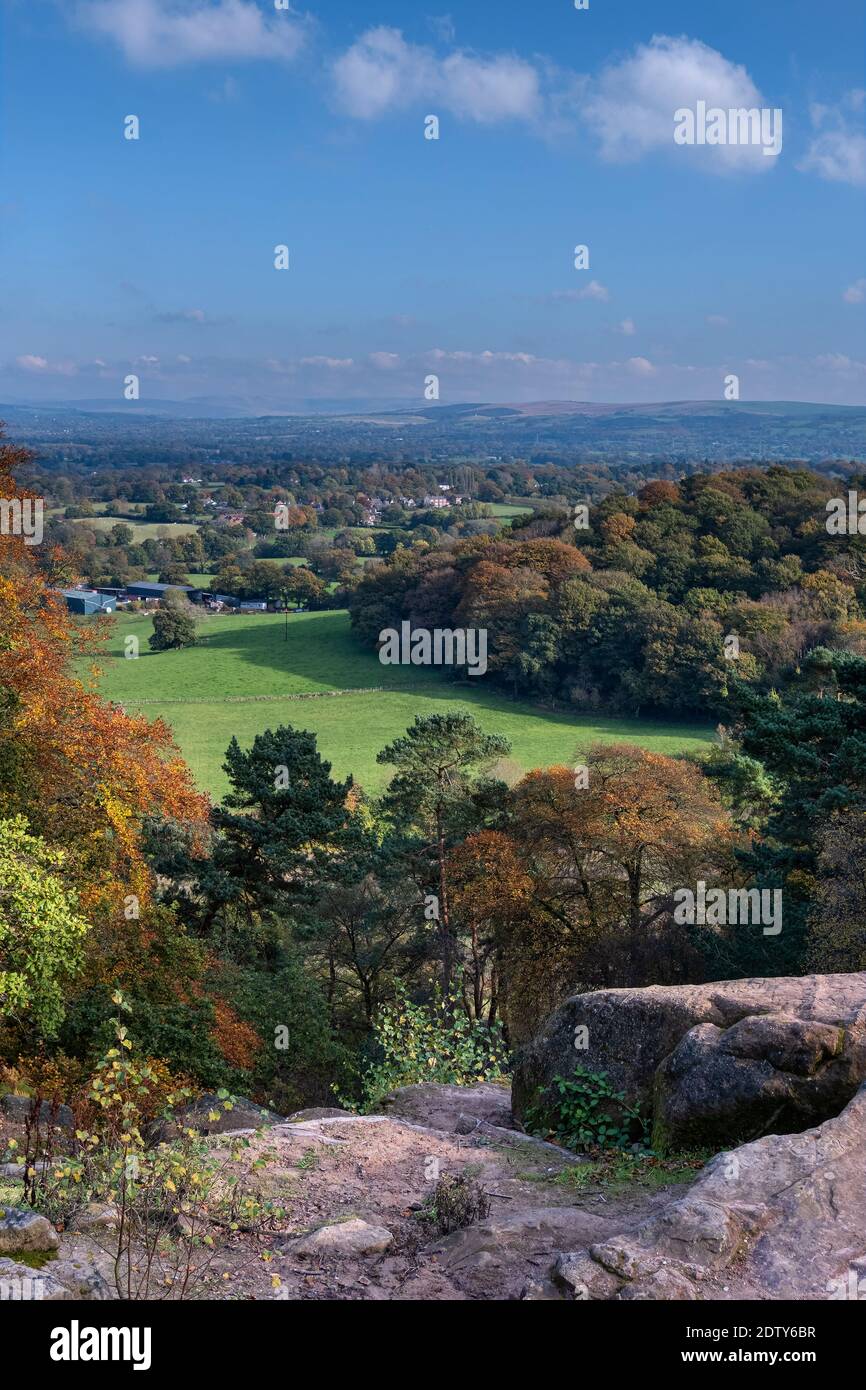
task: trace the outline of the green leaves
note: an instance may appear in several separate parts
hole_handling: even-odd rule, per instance
[[[570,1079],[557,1074],[547,1089],[539,1088],[538,1101],[527,1110],[527,1128],[531,1132],[550,1137],[567,1148],[576,1151],[598,1148],[625,1148],[631,1144],[634,1130],[639,1126],[644,1139],[646,1134],[646,1123],[641,1117],[638,1109],[627,1104],[624,1091],[614,1091],[606,1072],[592,1072],[577,1064]]]
[[[43,840],[28,833],[26,819],[19,817],[0,821],[0,1017],[22,1017],[47,1037],[55,1036],[65,1015],[64,986],[81,966],[84,938],[90,925],[77,911],[77,895],[65,886],[61,873],[64,861],[63,852],[49,848]]]

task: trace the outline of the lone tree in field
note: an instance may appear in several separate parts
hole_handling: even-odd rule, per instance
[[[160,651],[188,647],[196,644],[195,614],[191,606],[179,590],[166,590],[161,606],[154,615],[153,622],[154,631],[149,640],[150,647],[155,651]]]

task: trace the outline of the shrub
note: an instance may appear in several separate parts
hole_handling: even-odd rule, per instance
[[[491,1203],[487,1194],[473,1178],[463,1175],[444,1174],[439,1179],[430,1202],[420,1213],[421,1219],[435,1230],[436,1234],[445,1235],[483,1220],[489,1215]]]
[[[526,1118],[528,1132],[552,1139],[570,1150],[581,1151],[593,1148],[627,1148],[637,1135],[645,1143],[648,1123],[641,1117],[639,1108],[628,1106],[623,1091],[614,1091],[605,1072],[591,1072],[578,1064],[571,1079],[557,1075],[547,1088],[539,1088],[536,1103],[528,1108]]]
[[[425,1082],[464,1085],[499,1079],[508,1071],[508,1053],[499,1023],[487,1024],[467,1017],[458,982],[445,997],[438,988],[432,1001],[427,1005],[412,1003],[402,988],[396,1002],[381,1011],[373,1023],[373,1036],[381,1058],[363,1069],[361,1109],[369,1113],[379,1104],[384,1096],[397,1087]]]
[[[218,1154],[193,1128],[183,1128],[174,1142],[150,1144],[147,1139],[154,1118],[171,1119],[173,1108],[187,1101],[193,1092],[176,1084],[160,1062],[136,1059],[127,1028],[115,1019],[115,1046],[108,1050],[84,1091],[72,1098],[76,1127],[73,1139],[51,1127],[44,1132],[37,1121],[27,1124],[23,1154],[11,1140],[7,1156],[25,1162],[25,1201],[56,1224],[68,1225],[89,1202],[111,1207],[116,1229],[101,1231],[98,1238],[113,1256],[115,1289],[119,1298],[131,1300],[190,1297],[207,1273],[216,1255],[243,1232],[261,1236],[286,1214],[262,1196],[239,1169],[248,1138],[224,1139]],[[263,1154],[250,1165],[250,1173],[266,1165],[270,1158]],[[230,1109],[231,1097],[223,1090],[219,1102]],[[265,1249],[249,1258],[267,1260],[271,1253]],[[119,993],[114,1002],[127,1008]],[[62,1143],[65,1153],[57,1157],[57,1146]],[[37,1096],[33,1116],[40,1114]]]

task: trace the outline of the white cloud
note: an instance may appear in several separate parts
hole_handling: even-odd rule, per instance
[[[628,359],[627,365],[628,369],[636,375],[644,377],[654,375],[656,370],[653,364],[645,357],[638,356]]]
[[[381,351],[377,351],[369,354],[369,360],[372,365],[383,370],[393,370],[400,365],[400,358],[398,354]]]
[[[488,123],[510,118],[531,120],[540,112],[540,89],[538,72],[529,62],[507,53],[484,58],[459,49],[441,59],[433,49],[407,42],[399,29],[383,26],[369,29],[332,65],[337,102],[349,115],[366,120],[376,119],[389,110],[422,103],[440,107],[460,117]]]
[[[634,322],[631,318],[623,319],[618,326],[618,331],[626,336],[634,336],[637,330]]]
[[[756,144],[677,146],[674,142],[674,112],[680,108],[695,109],[698,99],[725,110],[766,106],[747,70],[696,39],[656,35],[629,57],[604,69],[592,85],[584,111],[601,144],[602,157],[613,162],[632,161],[653,150],[668,150],[679,156],[687,155],[715,174],[742,170],[764,171],[774,165]]]
[[[351,358],[346,358],[340,359],[335,357],[320,356],[314,356],[304,357],[300,359],[300,365],[317,367],[329,370],[345,370],[353,367],[355,361]]]
[[[116,42],[130,63],[150,67],[170,67],[192,62],[235,61],[255,59],[292,60],[298,53],[306,38],[307,22],[292,11],[281,11],[268,18],[253,0],[81,0],[73,14],[79,23],[92,32]]]
[[[815,358],[815,366],[836,373],[855,375],[866,373],[866,364],[841,353],[822,354]]]
[[[75,364],[67,361],[61,362],[52,362],[42,356],[34,354],[23,354],[15,358],[15,365],[18,370],[29,373],[51,375],[71,376],[77,374],[77,368]]]
[[[555,302],[574,302],[586,300],[594,300],[602,302],[607,302],[609,298],[609,292],[605,286],[593,279],[585,287],[553,291],[548,298]]]
[[[851,304],[858,304],[863,302],[866,297],[866,278],[860,278],[847,287],[842,296],[844,302]]]
[[[811,172],[828,181],[849,183],[855,186],[866,186],[866,137],[863,133],[859,113],[862,109],[864,93],[859,88],[846,94],[838,106],[815,104],[810,108],[810,118],[815,132],[804,156],[796,167],[803,172]]]
[[[728,318],[722,315],[716,314],[708,314],[705,320],[708,325],[714,327],[724,327],[728,326],[729,322]]]

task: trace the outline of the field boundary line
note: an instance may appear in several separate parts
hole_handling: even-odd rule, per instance
[[[138,705],[239,703],[273,703],[277,702],[329,698],[367,693],[419,693],[419,687],[365,687],[363,688],[350,688],[316,692],[305,692],[276,695],[261,695],[214,697],[147,697],[143,698],[127,697],[128,703]],[[123,699],[116,702],[123,703]]]

